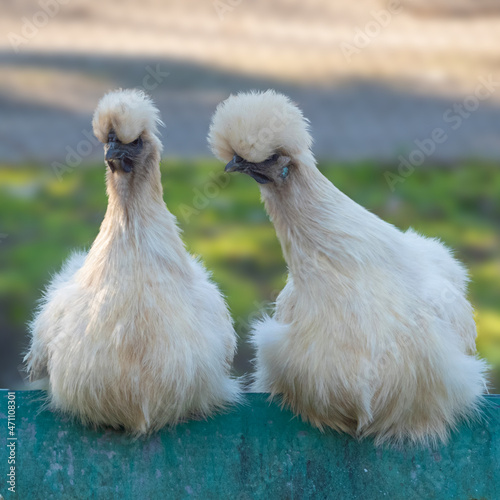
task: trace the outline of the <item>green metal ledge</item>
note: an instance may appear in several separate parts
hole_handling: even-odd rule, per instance
[[[66,418],[42,409],[44,393],[39,391],[13,392],[2,390],[0,394],[0,494],[6,500],[17,498],[24,500],[49,499],[182,499],[194,498],[219,500],[290,499],[466,499],[500,499],[500,396],[485,396],[484,422],[463,426],[453,434],[449,444],[435,449],[405,449],[375,448],[370,440],[359,442],[347,436],[331,432],[322,434],[267,400],[266,394],[247,394],[247,404],[207,421],[194,421],[161,431],[147,439],[133,440],[121,433],[108,430],[94,431],[74,423]],[[15,493],[9,490],[10,482],[8,458],[15,458]],[[13,435],[9,436],[8,417],[15,408]]]

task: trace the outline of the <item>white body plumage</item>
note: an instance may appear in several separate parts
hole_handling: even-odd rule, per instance
[[[305,121],[300,111],[284,96],[269,92],[234,95],[220,105],[213,118],[209,139],[215,154],[226,163],[234,155],[258,168],[262,197],[280,240],[289,269],[288,282],[277,299],[274,317],[265,319],[254,325],[252,341],[256,349],[255,391],[281,395],[284,403],[318,428],[328,427],[360,437],[375,436],[377,442],[426,442],[446,439],[449,431],[460,419],[476,416],[481,395],[485,390],[485,363],[474,356],[476,331],[472,308],[466,298],[467,274],[463,267],[439,241],[425,238],[410,230],[404,233],[366,210],[342,193],[319,172],[310,149],[311,141]],[[269,165],[277,155],[275,166]]]
[[[115,91],[103,97],[94,115],[94,130],[98,138],[106,144],[111,128],[124,144],[142,138],[142,148],[132,172],[107,170],[108,209],[99,233],[88,254],[78,253],[73,255],[60,273],[52,281],[31,326],[32,341],[26,364],[33,379],[48,375],[51,406],[79,417],[84,423],[120,427],[137,434],[150,432],[192,416],[205,416],[239,399],[239,385],[229,374],[236,346],[236,337],[225,301],[201,264],[187,253],[181,240],[174,216],[168,210],[163,200],[159,165],[161,145],[156,136],[157,111],[149,99],[139,91]]]

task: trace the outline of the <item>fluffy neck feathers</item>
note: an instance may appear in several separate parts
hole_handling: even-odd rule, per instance
[[[99,232],[88,254],[82,275],[89,286],[94,286],[118,279],[136,276],[137,284],[147,278],[144,274],[149,269],[156,269],[162,273],[169,273],[177,280],[188,275],[191,268],[188,261],[188,255],[180,238],[175,218],[168,210],[163,200],[159,164],[159,154],[148,156],[148,165],[142,165],[131,174],[114,174],[108,171],[107,176],[108,207]],[[155,280],[155,276],[149,278]]]
[[[294,159],[297,167],[285,188],[277,189],[271,185],[264,185],[261,189],[264,202],[282,246],[283,252],[291,274],[297,280],[308,280],[312,273],[322,274],[326,270],[340,275],[360,265],[363,260],[362,252],[370,248],[369,239],[373,237],[377,224],[380,220],[350,199],[339,190],[316,168],[313,156],[309,152]]]
[[[131,222],[135,219],[150,215],[150,210],[158,204],[163,205],[163,193],[159,165],[159,153],[153,152],[147,156],[144,163],[136,166],[131,173],[117,172],[113,173],[108,169],[106,173],[106,180],[108,199],[108,207],[106,217],[111,216],[118,219],[122,218],[124,222]]]

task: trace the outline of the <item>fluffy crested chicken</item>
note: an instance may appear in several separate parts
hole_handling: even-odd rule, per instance
[[[118,90],[106,94],[98,105],[93,118],[94,133],[104,145],[108,207],[98,235],[88,253],[77,253],[71,256],[60,273],[53,278],[31,325],[32,341],[26,360],[31,379],[48,378],[50,407],[73,414],[87,424],[122,428],[134,434],[145,434],[193,416],[204,417],[238,400],[240,384],[229,376],[236,345],[236,336],[224,299],[200,262],[188,254],[180,238],[175,219],[164,204],[159,165],[162,147],[157,135],[160,114],[147,96],[138,90]]]
[[[485,363],[475,356],[476,330],[471,306],[466,298],[467,274],[464,268],[438,240],[425,238],[411,230],[403,232],[372,214],[342,193],[320,173],[310,148],[312,143],[307,122],[298,108],[285,96],[269,91],[231,96],[217,107],[210,129],[209,141],[215,156],[227,163],[226,170],[246,173],[258,182],[265,206],[275,227],[289,270],[287,284],[277,299],[274,316],[265,318],[254,326],[252,339],[257,352],[254,390],[281,396],[282,402],[319,429],[327,427],[359,437],[373,436],[377,444],[387,441],[425,443],[444,440],[459,420],[476,416],[485,386]]]

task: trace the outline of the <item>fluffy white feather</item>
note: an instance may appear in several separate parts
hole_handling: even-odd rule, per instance
[[[145,131],[152,135],[156,136],[158,132],[157,127],[163,124],[159,116],[159,112],[152,101],[144,92],[134,89],[126,89],[116,92],[110,92],[101,99],[94,113],[93,122],[92,121],[94,133],[99,140],[103,143],[107,142],[109,130],[114,129],[122,142],[126,144],[132,142]],[[161,153],[161,143],[157,142],[157,147]]]
[[[258,168],[271,181],[260,185],[262,198],[276,229],[289,269],[288,283],[277,299],[274,317],[264,319],[254,326],[252,338],[257,352],[254,390],[282,396],[282,402],[319,428],[329,427],[359,437],[374,436],[377,442],[427,442],[446,439],[450,429],[462,418],[470,418],[477,414],[480,396],[485,390],[485,363],[475,357],[476,332],[472,308],[466,298],[467,275],[465,269],[438,240],[428,239],[412,231],[402,232],[361,207],[341,192],[318,171],[310,147],[311,143],[307,123],[298,109],[284,96],[269,91],[231,96],[217,108],[208,137],[214,153],[227,163],[235,154],[250,162],[260,162],[277,154],[279,160],[263,162]]]
[[[163,200],[159,165],[161,145],[156,135],[158,112],[149,99],[139,91],[113,91],[101,100],[94,116],[94,131],[101,141],[106,142],[111,128],[124,143],[142,138],[142,149],[131,172],[107,170],[108,208],[99,233],[88,254],[74,254],[48,287],[39,309],[31,325],[32,341],[26,360],[31,379],[49,376],[51,407],[73,414],[87,424],[122,427],[135,434],[147,433],[191,416],[206,416],[230,403],[238,401],[239,385],[229,374],[236,346],[236,337],[225,302],[200,262],[187,253],[181,240],[174,216],[168,210]]]

